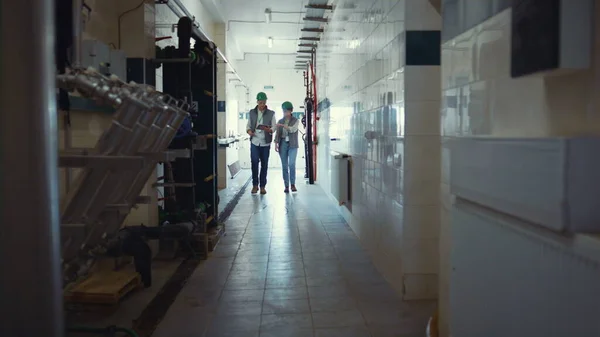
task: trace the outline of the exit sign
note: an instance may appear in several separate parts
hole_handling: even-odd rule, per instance
[[[264,88],[264,90],[273,90],[274,88],[274,86],[270,85],[265,85]]]

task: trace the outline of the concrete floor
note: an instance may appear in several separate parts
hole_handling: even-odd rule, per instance
[[[227,221],[227,236],[223,238],[212,257],[198,267],[155,332],[152,337],[361,337],[424,336],[427,319],[434,309],[433,302],[403,302],[376,270],[366,252],[362,250],[359,241],[337,211],[337,206],[329,199],[318,185],[311,186],[299,184],[299,193],[284,195],[280,172],[270,170],[267,196],[251,195],[248,189]]]

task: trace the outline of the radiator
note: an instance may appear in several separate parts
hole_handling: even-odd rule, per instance
[[[543,138],[537,139],[459,138],[451,142],[451,193],[458,196],[556,231],[600,233],[600,198],[598,198],[598,186],[600,186],[600,158],[597,154],[600,149],[600,138]]]
[[[350,198],[351,161],[351,157],[347,155],[331,153],[331,171],[330,169],[331,192],[335,199],[338,201],[340,206],[349,204]]]

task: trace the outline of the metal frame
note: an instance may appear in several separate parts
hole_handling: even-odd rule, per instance
[[[88,271],[81,266],[89,265],[88,261],[93,259],[105,243],[118,231],[129,212],[135,206],[141,192],[160,161],[169,160],[170,155],[165,152],[188,113],[180,108],[186,104],[145,86],[128,85],[113,78],[108,78],[92,70],[73,69],[69,75],[58,75],[58,87],[72,91],[76,90],[80,94],[101,104],[110,104],[117,109],[111,126],[103,133],[94,149],[82,150],[77,154],[67,150],[61,154],[61,163],[70,166],[79,166],[85,165],[68,192],[61,208],[63,273],[65,285]]]
[[[190,149],[192,154],[189,160],[181,160],[175,163],[177,173],[173,177],[175,181],[191,183],[188,187],[179,184],[176,198],[171,198],[172,192],[165,193],[165,197],[171,201],[165,204],[165,211],[170,212],[183,212],[199,223],[193,234],[204,242],[204,246],[208,250],[208,225],[217,220],[218,210],[218,192],[216,182],[216,160],[218,141],[216,137],[216,114],[217,98],[216,87],[217,49],[213,42],[196,40],[193,49],[200,57],[205,57],[208,61],[206,65],[191,64],[187,62],[163,62],[163,75],[163,90],[174,97],[196,103],[197,110],[192,111],[193,132],[199,135],[194,139],[178,139],[170,147],[175,148],[183,148]],[[180,17],[177,27],[177,33],[179,40],[178,46],[173,56],[179,58],[189,54],[193,47],[189,44],[190,38],[194,38],[194,27],[188,23],[193,22],[193,17]],[[200,202],[208,208],[199,207]]]

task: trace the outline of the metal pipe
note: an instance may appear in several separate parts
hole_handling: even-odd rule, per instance
[[[72,68],[80,67],[82,63],[82,16],[83,0],[73,0],[72,5],[72,32],[73,36],[72,47]],[[65,115],[63,126],[64,133],[63,144],[65,150],[70,150],[72,147],[72,134],[70,117]],[[65,193],[69,192],[72,179],[72,168],[65,168]]]
[[[180,18],[183,16],[187,16],[195,20],[195,16],[193,16],[181,2],[180,0],[172,0],[167,3],[167,5],[171,10],[171,11]],[[247,86],[222,52],[217,46],[217,52],[219,55],[243,85]],[[207,41],[214,44],[214,43],[203,30],[199,27],[194,26],[193,29],[194,34],[197,35]]]
[[[33,336],[64,337],[63,311],[59,245],[60,238],[58,176],[58,134],[56,102],[54,0],[49,0],[0,1],[0,112],[0,158],[2,173],[0,177],[0,220],[2,227],[0,238],[0,300],[0,336]],[[31,131],[24,138],[20,125]]]
[[[72,13],[72,20],[73,40],[72,47],[73,55],[72,66],[77,67],[81,66],[82,58],[82,16],[83,0],[73,0]]]

